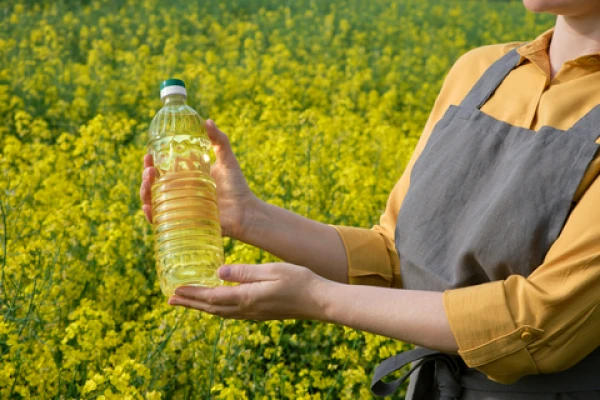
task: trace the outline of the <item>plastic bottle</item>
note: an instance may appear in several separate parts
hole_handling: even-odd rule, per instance
[[[156,267],[161,289],[166,296],[171,296],[176,287],[183,285],[214,286],[222,284],[215,272],[224,261],[220,222],[216,196],[216,185],[210,174],[210,154],[211,144],[206,132],[204,119],[193,109],[186,104],[187,93],[184,82],[178,79],[168,79],[160,84],[160,95],[164,106],[153,119],[149,131],[148,152],[153,155],[157,175],[152,187],[152,207],[155,244]]]

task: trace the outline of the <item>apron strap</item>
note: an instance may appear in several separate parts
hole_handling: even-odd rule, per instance
[[[453,357],[434,350],[423,348],[418,348],[407,352],[404,352],[392,357],[388,358],[378,365],[373,375],[371,386],[371,392],[378,396],[388,396],[395,392],[409,377],[414,371],[423,365],[431,362],[435,363],[435,373],[440,392],[440,400],[451,400],[459,397],[461,392],[460,377],[460,366]],[[383,382],[383,378],[395,372],[416,360],[419,360],[408,372],[398,379],[388,383]]]
[[[594,142],[600,137],[600,105],[598,105],[594,108],[574,125],[569,131],[574,134],[585,137]]]
[[[521,57],[516,48],[503,56],[489,67],[463,100],[460,105],[465,108],[474,109],[472,108],[480,109],[493,94],[497,88],[511,71],[519,64]]]

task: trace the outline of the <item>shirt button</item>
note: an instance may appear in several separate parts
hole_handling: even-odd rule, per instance
[[[524,331],[520,336],[523,341],[529,341],[533,339],[533,334],[529,331]]]

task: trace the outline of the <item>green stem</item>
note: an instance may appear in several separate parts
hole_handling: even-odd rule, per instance
[[[267,383],[268,378],[270,374],[270,369],[275,359],[278,355],[277,354],[277,349],[279,349],[281,343],[281,339],[283,335],[285,327],[285,325],[283,321],[281,323],[281,328],[276,346],[275,345],[275,350],[266,368],[265,372],[265,376],[261,390],[261,396],[264,396],[265,392],[265,388]]]
[[[4,303],[7,304],[7,295],[5,287],[5,278],[6,280],[5,274],[7,255],[7,245],[8,235],[6,217],[6,211],[3,203],[0,199],[0,208],[2,212],[3,223],[4,229],[3,241],[2,274],[2,278],[0,282],[0,289],[4,296]]]
[[[213,350],[211,363],[209,373],[209,384],[207,390],[207,396],[206,398],[210,400],[210,392],[214,382],[215,363],[217,348],[218,343],[220,339],[220,335],[224,324],[224,321],[221,317],[219,327],[215,341],[213,345]]]
[[[186,308],[166,337],[143,363],[150,369],[152,369],[154,355],[155,356],[158,352],[163,350],[173,334],[174,333],[185,316],[188,310]],[[153,374],[147,389],[151,391],[153,387],[154,382],[156,379],[156,374]],[[146,365],[151,361],[150,365]]]

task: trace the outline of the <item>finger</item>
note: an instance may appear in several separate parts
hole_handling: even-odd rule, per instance
[[[144,181],[148,181],[151,183],[153,183],[157,175],[157,171],[155,167],[151,166],[148,167],[147,167],[143,170],[142,179]]]
[[[151,204],[151,200],[152,192],[151,194],[152,183],[148,181],[143,181],[140,187],[140,197],[142,204],[150,205]]]
[[[252,264],[236,264],[234,265],[225,265],[220,267],[218,271],[219,277],[224,280],[231,282],[245,282],[268,281],[276,280],[278,278],[271,264],[260,264],[256,265]]]
[[[145,215],[147,221],[151,224],[152,224],[152,209],[150,205],[144,204],[142,207],[142,209]]]
[[[150,153],[146,154],[145,153],[144,160],[144,168],[150,167],[155,165],[153,163],[153,158],[152,154],[148,154]]]
[[[241,297],[239,286],[221,286],[212,288],[188,286],[181,286],[176,289],[175,293],[178,297],[182,297],[202,302],[209,305],[222,306],[228,306],[239,305]]]
[[[227,135],[218,129],[214,121],[209,119],[205,124],[209,138],[210,138],[218,162],[230,167],[239,167],[237,160],[234,155]]]
[[[236,306],[214,305],[207,304],[208,303],[191,298],[174,295],[168,301],[168,305],[178,306],[182,306],[187,308],[191,308],[208,313],[214,315],[224,317],[230,317],[234,315],[239,315],[241,310]]]

